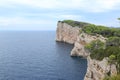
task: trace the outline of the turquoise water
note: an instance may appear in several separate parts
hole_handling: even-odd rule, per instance
[[[73,47],[73,45],[68,44],[59,42],[59,43],[55,41],[55,32],[53,31],[12,31],[3,31],[1,32],[0,33],[0,80],[83,80],[86,70],[87,66],[87,62],[86,59],[75,57],[74,58],[70,57],[70,52]]]

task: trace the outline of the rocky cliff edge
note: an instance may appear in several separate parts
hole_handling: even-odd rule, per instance
[[[89,51],[85,50],[84,46],[94,40],[97,40],[98,39],[102,41],[102,42],[106,42],[104,41],[107,39],[100,35],[98,36],[92,36],[87,34],[83,32],[80,32],[82,26],[76,27],[78,26],[74,26],[74,27],[68,24],[61,21],[59,21],[57,25],[56,37],[56,41],[60,41],[72,44],[74,44],[74,48],[72,50],[70,55],[73,56],[79,56],[86,57],[88,63],[87,64],[88,68],[87,66],[87,71],[85,76],[84,79],[85,80],[101,80],[107,75],[116,75],[117,73],[116,65],[112,64],[108,64],[108,60],[109,59],[105,58],[101,61],[96,60],[92,59],[91,59]]]

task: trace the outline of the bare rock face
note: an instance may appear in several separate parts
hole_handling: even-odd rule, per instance
[[[85,57],[89,56],[90,53],[89,52],[85,50],[84,46],[94,40],[97,40],[98,39],[102,41],[103,42],[105,42],[105,38],[99,35],[97,36],[92,36],[85,33],[80,33],[80,34],[77,38],[77,40],[74,45],[74,47],[71,52],[71,56],[80,56]]]
[[[87,72],[85,76],[84,80],[101,80],[107,75],[112,76],[117,74],[117,72],[116,65],[114,64],[109,64],[108,59],[109,58],[105,58],[101,61],[98,61],[90,58],[90,57],[91,56],[87,57],[88,64],[86,65],[88,65]]]
[[[58,22],[57,26],[57,30],[56,33],[57,31],[56,37],[56,41],[60,41],[65,42],[72,44],[74,44],[76,42],[77,38],[78,34],[79,36],[79,32],[80,28],[76,27],[73,27],[67,24],[62,22]]]
[[[71,56],[79,56],[86,57],[87,59],[87,63],[88,61],[87,66],[88,66],[87,69],[86,76],[85,74],[84,80],[99,80],[103,79],[106,75],[113,76],[111,75],[116,75],[117,73],[117,69],[115,64],[109,64],[108,59],[109,58],[105,58],[101,61],[100,61],[93,59],[90,58],[90,52],[86,50],[85,50],[84,46],[94,40],[95,40],[99,39],[100,41],[105,42],[106,40],[107,39],[101,36],[102,35],[92,36],[82,32],[80,33],[81,28],[77,27],[73,27],[67,24],[62,22],[58,22],[57,26],[56,37],[56,41],[60,41],[65,42],[72,44],[74,44],[74,47],[71,52]]]

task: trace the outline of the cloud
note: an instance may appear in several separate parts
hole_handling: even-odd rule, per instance
[[[48,20],[38,19],[40,20],[34,19],[30,19],[22,17],[0,17],[0,25],[2,26],[6,26],[19,25],[34,25],[47,24],[45,23],[49,24],[54,23],[52,21]]]
[[[7,7],[7,6],[10,7],[16,7],[18,5],[24,5],[30,7],[36,8],[47,9],[61,9],[65,10],[66,9],[70,10],[73,9],[85,11],[90,12],[103,12],[116,9],[117,7],[117,10],[120,6],[119,6],[120,4],[120,0],[1,0],[0,2],[0,6],[4,7],[2,6]]]
[[[115,9],[119,9],[120,5],[119,7],[120,3],[120,0],[98,0],[94,1],[96,0],[90,0],[92,1],[88,1],[84,4],[87,4],[83,6],[83,9],[87,10],[85,11],[94,12],[105,12],[110,11]]]
[[[120,0],[0,0],[0,29],[2,26],[8,28],[8,27],[13,26],[13,25],[17,27],[18,26],[22,25],[26,27],[27,24],[27,27],[32,26],[33,28],[36,27],[34,25],[37,25],[37,26],[43,26],[44,25],[49,27],[49,26],[54,26],[55,29],[56,22],[57,20],[64,20],[64,19],[73,19],[73,20],[87,21],[87,20],[91,22],[95,22],[93,21],[93,17],[95,17],[98,18],[99,20],[96,21],[96,24],[97,22],[102,20],[103,22],[100,22],[106,24],[107,21],[103,21],[103,19],[107,18],[106,19],[111,19],[110,17],[111,17],[111,15],[113,15],[113,17],[115,17],[115,15],[117,15],[118,18],[119,14],[118,15],[116,14],[116,12],[113,14],[113,12],[112,12],[113,10],[118,10],[118,14],[120,9],[119,8],[120,7]],[[97,14],[97,13],[101,13],[101,14]],[[111,13],[108,15],[108,13]],[[104,15],[104,14],[107,14],[107,15]],[[95,15],[93,13],[95,13]],[[108,15],[108,17],[106,17]],[[106,12],[106,13],[103,13]]]
[[[53,25],[56,25],[53,23],[56,23],[52,20],[44,19],[35,19],[37,18],[31,19],[23,17],[19,17],[17,16],[15,17],[0,17],[0,30],[55,30],[56,28],[54,27],[57,27]]]
[[[67,14],[63,15],[56,16],[57,19],[63,20],[67,19],[65,20],[69,19],[74,20],[79,20],[83,18],[83,16],[78,15],[74,15]]]

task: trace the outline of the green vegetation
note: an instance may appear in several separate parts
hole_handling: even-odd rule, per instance
[[[89,44],[88,44],[84,47],[89,50],[91,52],[94,50],[103,49],[104,47],[104,43],[99,40],[94,40],[96,41],[93,41]]]
[[[84,32],[91,35],[95,35],[97,36],[98,34],[103,36],[107,38],[108,38],[106,42],[107,43],[104,43],[99,40],[92,41],[92,42],[86,45],[85,44],[85,49],[91,52],[90,56],[93,60],[94,59],[99,60],[103,60],[103,58],[108,57],[109,59],[109,64],[116,64],[117,66],[118,71],[119,75],[111,77],[109,77],[109,76],[104,79],[105,80],[120,80],[120,28],[112,28],[104,26],[91,24],[87,23],[81,22],[70,20],[63,20],[65,21],[61,21],[68,24],[74,27],[76,26],[81,28],[80,33],[83,32]],[[117,19],[120,21],[120,18]]]
[[[120,43],[119,45],[120,41],[120,38],[118,37],[111,37],[107,39],[109,40],[106,41],[106,43],[104,43],[99,40],[93,41],[85,46],[85,48],[91,52],[90,57],[93,59],[99,60],[103,60],[104,57],[108,57],[109,59],[109,63],[112,64],[110,63],[118,65],[117,66],[118,72],[120,72]]]
[[[117,19],[120,20],[120,18]]]
[[[104,26],[91,24],[87,23],[81,22],[70,20],[65,20],[61,22],[66,23],[74,27],[76,26],[82,28],[80,31],[80,32],[84,32],[91,35],[98,35],[98,34],[108,38],[109,39],[105,42],[107,43],[104,43],[99,40],[94,41],[89,44],[88,44],[84,47],[89,50],[91,53],[91,58],[101,60],[105,57],[108,57],[112,60],[116,61],[118,64],[119,62],[120,61],[118,57],[120,57],[119,54],[120,56],[120,28],[111,28]],[[120,18],[117,19],[120,20]]]
[[[89,25],[89,23],[82,22],[70,20],[64,20],[61,22],[66,23],[74,27],[77,27],[75,26],[79,27],[83,27]]]
[[[112,61],[113,63],[113,59],[115,63],[115,60],[119,65],[120,61],[120,58],[119,60],[120,56],[120,28],[112,28],[104,26],[91,24],[87,23],[81,22],[70,20],[63,20],[65,21],[61,21],[68,24],[74,27],[76,26],[82,28],[80,31],[80,32],[84,32],[91,35],[98,35],[98,34],[108,38],[109,39],[105,42],[107,43],[104,43],[99,40],[93,41],[89,44],[88,44],[84,47],[91,52],[91,55],[90,55],[92,59],[102,60],[104,57],[109,57],[111,63]],[[120,18],[117,19],[120,20]]]
[[[91,43],[86,45],[85,48],[86,49],[90,51],[91,53],[91,55],[90,55],[92,59],[102,60],[104,57],[104,53],[105,43],[104,43],[99,40],[95,40],[97,41],[92,41]]]
[[[93,35],[99,34],[105,37],[111,37],[115,36],[120,37],[120,28],[111,28],[104,26],[91,24],[89,23],[82,22],[71,20],[64,20],[61,22],[66,23],[74,27],[78,27],[82,28],[82,31],[88,34]],[[120,18],[117,19],[120,20]]]
[[[120,29],[116,28],[111,28],[103,26],[97,26],[93,24],[89,24],[91,25],[88,25],[83,28],[82,27],[82,31],[83,31],[88,34],[94,35],[99,34],[105,37],[109,37],[116,36],[120,37]]]
[[[106,43],[106,46],[118,46],[119,48],[120,44],[120,37],[112,37],[108,38],[108,39]]]
[[[114,32],[114,36],[111,37],[107,40],[106,45],[106,52],[108,53],[105,53],[105,57],[107,57],[109,56],[109,62],[113,64],[116,64],[117,66],[118,72],[119,74],[115,76],[110,76],[112,77],[108,76],[103,79],[106,80],[120,80],[120,30],[118,27],[118,30],[114,30],[116,29],[113,30],[117,32]],[[120,18],[117,19],[120,20]],[[117,36],[116,37],[116,35],[117,35]],[[107,55],[108,56],[106,56],[106,55]]]
[[[85,49],[91,52],[90,57],[93,59],[99,60],[103,60],[103,58],[108,57],[109,59],[109,64],[116,64],[117,66],[118,71],[119,75],[111,77],[109,77],[109,76],[104,79],[105,80],[120,80],[120,28],[112,28],[104,26],[91,24],[87,23],[81,22],[70,20],[65,20],[61,22],[66,23],[74,27],[76,27],[76,26],[81,28],[80,33],[83,32],[84,32],[91,35],[95,35],[97,36],[98,34],[103,36],[107,38],[108,38],[106,42],[107,43],[104,43],[99,40],[93,41],[90,43],[86,45],[85,44]],[[120,18],[117,19],[120,21]]]
[[[118,75],[110,77],[109,76],[105,77],[106,78],[102,80],[120,80],[120,74],[118,74]]]

